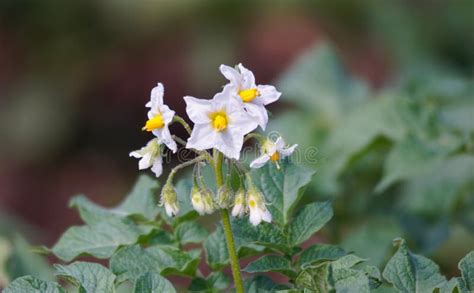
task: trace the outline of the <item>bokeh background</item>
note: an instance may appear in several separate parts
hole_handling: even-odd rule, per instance
[[[473,247],[473,128],[474,2],[433,0],[405,1],[218,1],[204,0],[122,1],[0,0],[0,231],[2,239],[11,239],[19,233],[35,244],[52,245],[67,227],[80,222],[76,212],[67,208],[70,196],[84,194],[101,205],[112,205],[120,201],[132,185],[138,174],[136,160],[127,157],[129,152],[140,147],[150,138],[140,130],[145,121],[145,105],[151,89],[159,81],[165,84],[165,101],[180,114],[184,114],[183,96],[211,97],[226,82],[217,70],[220,64],[232,65],[241,62],[255,73],[259,84],[273,83],[284,92],[281,103],[272,107],[274,127],[289,136],[289,142],[319,149],[312,164],[318,171],[313,185],[308,191],[309,197],[334,198],[336,207],[335,220],[322,237],[331,242],[342,242],[349,248],[364,250],[366,243],[376,243],[389,248],[394,235],[408,237],[416,251],[433,256],[447,274],[456,274],[456,262]],[[414,117],[433,129],[403,145],[409,151],[429,141],[428,151],[419,156],[409,153],[389,155],[403,140],[389,131],[398,126],[376,105],[386,95],[401,96],[415,102],[408,103]],[[409,184],[410,178],[436,175],[443,171],[453,175],[453,190],[443,190],[437,199],[455,195],[431,208],[426,208],[437,188],[427,192]],[[379,185],[388,158],[403,165],[389,181]],[[345,119],[355,107],[365,114],[358,115],[361,128],[353,130]],[[361,142],[374,125],[386,125]],[[431,160],[434,153],[435,163],[421,169],[416,167]],[[384,262],[384,250],[376,249],[380,255],[378,265]],[[450,166],[445,160],[464,155]],[[389,103],[381,108],[402,112]],[[432,142],[449,146],[441,152]],[[175,133],[185,135],[180,126],[173,126]],[[415,208],[403,204],[418,199]],[[415,193],[427,193],[422,201]],[[418,120],[409,129],[418,129]],[[348,151],[354,141],[360,143]]]

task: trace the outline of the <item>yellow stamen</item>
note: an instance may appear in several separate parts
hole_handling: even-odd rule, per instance
[[[254,208],[256,206],[256,202],[253,200],[249,200],[249,207]]]
[[[164,122],[163,118],[161,114],[159,114],[154,117],[148,120],[142,130],[151,131],[155,130],[156,129],[160,129],[164,127]]]
[[[226,113],[222,111],[218,112],[216,112],[211,114],[210,116],[212,123],[213,128],[218,132],[220,132],[226,129],[228,124],[228,118]]]
[[[274,155],[273,153],[270,157],[271,161],[276,162],[280,159],[280,155],[279,154],[276,150],[274,153]]]
[[[260,94],[257,89],[253,88],[252,89],[248,89],[239,91],[239,95],[244,102],[250,102],[260,95]]]

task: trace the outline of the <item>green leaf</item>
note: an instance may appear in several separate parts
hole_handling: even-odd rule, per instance
[[[430,171],[443,160],[444,157],[448,154],[447,150],[433,144],[429,144],[413,137],[411,137],[396,144],[387,157],[384,168],[384,175],[382,179],[378,184],[376,188],[377,193],[383,191],[395,182],[419,176],[425,174]]]
[[[467,255],[460,261],[458,266],[460,271],[461,271],[462,278],[468,290],[474,290],[474,251],[472,251]]]
[[[346,268],[342,268],[334,269],[333,267],[331,274],[331,281],[334,285],[336,292],[358,292],[356,293],[370,292],[369,279],[363,271]]]
[[[259,275],[245,280],[244,283],[244,291],[247,293],[253,293],[274,292],[279,290],[283,290],[288,288],[287,287],[283,285],[279,284],[276,284],[273,280],[266,276],[262,275]]]
[[[111,218],[120,218],[134,216],[146,220],[154,220],[158,213],[156,198],[156,192],[158,188],[158,183],[150,177],[145,175],[139,177],[132,190],[127,196],[121,204],[114,208],[104,208],[95,204],[83,196],[73,197],[69,205],[78,209],[82,219],[88,224],[90,225],[109,220]]]
[[[181,251],[180,249],[173,247],[161,247],[155,246],[146,249],[148,253],[152,254],[159,262],[160,267],[162,267],[161,274],[164,275],[173,275],[194,276],[200,261],[201,250],[192,250],[188,252]]]
[[[388,262],[383,272],[383,277],[392,284],[399,290],[403,292],[430,292],[436,288],[440,287],[447,280],[439,272],[439,267],[431,260],[422,256],[411,253],[407,248],[404,240],[400,239],[397,240],[398,249],[394,256]]]
[[[281,256],[275,255],[266,255],[250,263],[244,270],[245,272],[252,273],[276,272],[281,273],[290,277],[295,277],[295,272],[291,268],[291,264],[289,260]]]
[[[219,270],[225,267],[229,264],[229,258],[226,241],[223,229],[220,224],[212,234],[206,239],[203,246],[206,254],[206,261],[212,270]]]
[[[289,253],[293,251],[287,246],[288,242],[286,237],[279,228],[275,225],[271,223],[262,223],[257,226],[252,225],[247,218],[234,218],[231,223],[232,223],[232,230],[235,237],[251,243],[259,245],[285,253]]]
[[[293,220],[290,224],[289,229],[289,233],[290,244],[294,246],[298,245],[309,239],[312,235],[318,231],[331,219],[333,215],[333,211],[330,202],[323,202],[321,203],[315,202],[306,205],[297,213]]]
[[[59,258],[65,261],[70,261],[79,256],[85,254],[103,259],[108,258],[114,253],[116,249],[123,245],[129,245],[135,243],[141,234],[141,231],[131,221],[115,219],[88,226],[71,227],[64,233],[52,249],[52,252]]]
[[[279,169],[273,164],[268,164],[261,168],[252,171],[254,181],[257,186],[262,192],[269,203],[268,207],[272,215],[274,221],[282,225],[286,225],[289,221],[293,210],[295,206],[303,194],[304,188],[311,180],[312,177],[315,172],[314,170],[299,166],[287,161],[283,161],[281,164],[281,168]]]
[[[316,265],[308,267],[301,271],[298,276],[295,282],[298,288],[313,290],[310,292],[330,292],[331,285],[327,282],[329,275],[329,262],[323,262]]]
[[[172,284],[168,280],[156,273],[149,272],[144,274],[137,278],[136,283],[135,281],[133,292],[136,293],[175,293],[176,291]]]
[[[441,286],[439,288],[439,293],[451,293],[456,292],[461,293],[468,292],[468,290],[462,279],[458,277],[454,278],[453,278]]]
[[[125,247],[114,254],[110,260],[110,267],[113,273],[117,275],[121,281],[127,279],[134,280],[147,272],[153,272],[164,275],[177,275],[194,276],[200,260],[200,251],[196,250],[185,252],[173,247],[165,246],[162,247],[154,246],[144,249],[137,245]]]
[[[55,265],[57,276],[64,278],[79,288],[81,293],[111,293],[115,292],[114,283],[116,277],[113,273],[103,266],[97,263],[81,262],[75,262],[69,265]]]
[[[24,238],[19,235],[15,234],[12,239],[11,246],[7,261],[5,265],[5,269],[8,274],[10,280],[12,280],[22,276],[29,275],[45,280],[52,281],[54,278],[52,270],[46,259],[36,253],[32,252],[32,248],[28,242]]]
[[[336,260],[346,255],[346,251],[343,249],[337,246],[325,244],[317,244],[310,247],[303,251],[298,262],[301,267],[305,267],[319,262]]]
[[[215,293],[220,292],[228,288],[230,282],[228,277],[222,272],[212,272],[206,279],[198,277],[193,279],[188,289],[188,292]]]
[[[202,242],[207,238],[208,234],[207,230],[198,222],[184,222],[177,226],[175,230],[175,234],[178,240],[181,244],[198,243]]]
[[[1,292],[6,293],[40,293],[38,292],[45,293],[67,293],[63,288],[61,288],[59,284],[55,282],[45,281],[38,279],[32,276],[25,276],[15,280],[6,288]]]

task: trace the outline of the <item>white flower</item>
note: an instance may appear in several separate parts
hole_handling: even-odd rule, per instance
[[[151,94],[151,100],[144,106],[150,108],[148,115],[148,120],[142,130],[150,131],[159,139],[159,143],[163,143],[171,150],[172,150],[174,154],[177,150],[177,144],[173,139],[169,130],[169,125],[172,121],[175,114],[167,105],[164,105],[163,101],[164,89],[162,84],[158,83],[156,87],[152,89]]]
[[[235,196],[233,209],[232,210],[232,216],[236,217],[240,217],[244,215],[246,210],[245,191],[242,187],[236,194]]]
[[[256,85],[254,76],[252,72],[240,64],[238,64],[238,70],[225,65],[220,65],[220,72],[231,82],[225,87],[231,87],[231,93],[243,106],[248,113],[257,120],[260,127],[265,130],[268,120],[268,114],[265,106],[278,100],[281,95],[281,93],[276,90],[274,86],[268,85]]]
[[[251,168],[259,168],[265,165],[269,161],[276,163],[278,168],[279,168],[278,162],[280,158],[290,156],[294,151],[298,145],[296,144],[290,147],[286,147],[285,143],[282,137],[278,137],[275,143],[268,138],[262,147],[262,152],[261,156],[252,161],[250,165]]]
[[[164,205],[166,214],[170,217],[172,217],[178,214],[179,210],[176,191],[173,185],[169,182],[167,182],[163,188],[162,190],[161,197],[161,204]]]
[[[248,192],[247,197],[247,205],[249,209],[250,217],[249,215],[249,220],[255,227],[263,221],[270,223],[272,221],[272,217],[265,205],[263,195],[253,187],[251,187]]]
[[[258,127],[257,122],[246,112],[243,109],[237,100],[232,98],[229,93],[230,88],[225,88],[223,92],[217,94],[210,100],[198,99],[190,96],[184,97],[187,105],[186,110],[189,117],[194,123],[194,127],[191,135],[187,143],[186,147],[198,150],[203,150],[215,148],[220,151],[227,157],[239,160],[240,152],[242,148],[244,135]]]
[[[147,143],[145,147],[143,147],[139,150],[133,151],[128,155],[131,157],[140,158],[139,163],[139,170],[147,169],[147,168],[151,167],[151,169],[155,174],[158,178],[162,173],[163,169],[162,168],[162,162],[161,151],[160,146],[156,138],[154,138]]]
[[[214,210],[214,203],[212,198],[212,194],[208,189],[200,190],[200,187],[194,186],[191,191],[191,201],[194,209],[201,215],[208,214],[212,214]]]

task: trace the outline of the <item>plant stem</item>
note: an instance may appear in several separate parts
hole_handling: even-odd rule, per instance
[[[177,115],[176,114],[173,118],[173,122],[177,122],[183,126],[188,133],[190,136],[192,132],[192,131],[189,125],[184,119]]]
[[[224,232],[226,240],[228,253],[229,255],[231,266],[235,287],[237,293],[244,293],[244,289],[242,281],[238,259],[236,252],[234,240],[231,227],[229,213],[228,209],[221,209],[221,216],[223,224]],[[224,184],[222,172],[223,155],[218,151],[214,149],[214,169],[216,180],[216,184],[218,189]]]

